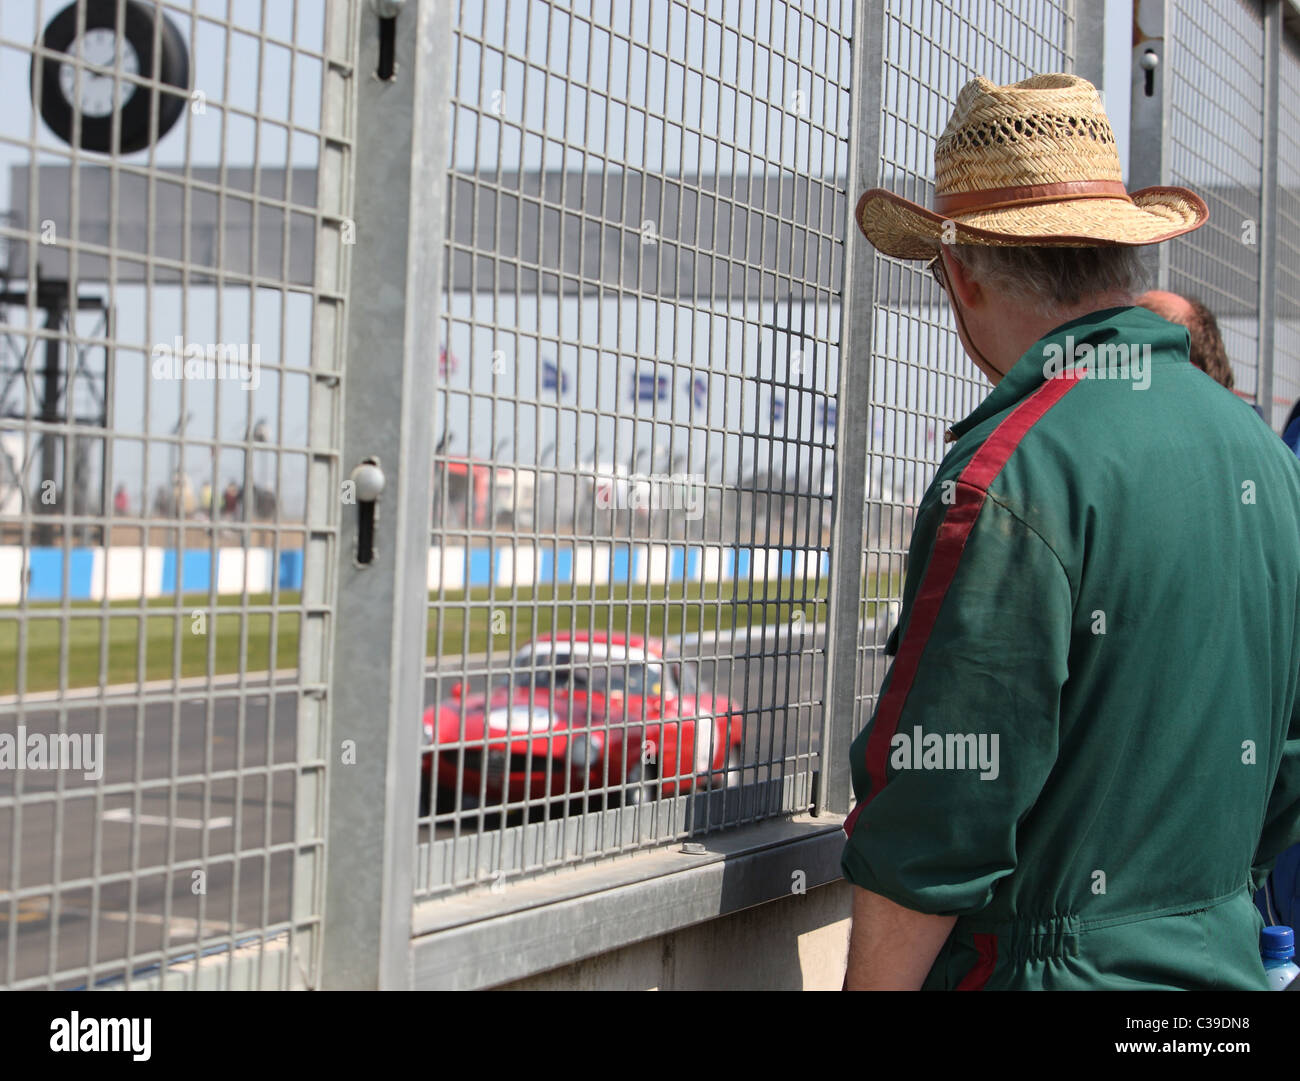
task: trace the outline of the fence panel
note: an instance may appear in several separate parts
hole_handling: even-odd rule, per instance
[[[1176,0],[1165,5],[1167,128],[1166,183],[1187,186],[1204,197],[1211,213],[1207,225],[1168,244],[1168,290],[1201,300],[1217,316],[1238,391],[1258,401],[1258,375],[1261,202],[1264,126],[1264,35],[1262,6],[1254,0]]]
[[[420,837],[416,893],[422,897],[809,808],[818,761],[845,211],[850,5],[846,0],[748,3],[463,3],[455,34],[444,335],[435,407],[429,653],[434,660],[423,766],[430,806]]]
[[[0,984],[10,987],[291,986],[312,977],[320,918],[318,873],[324,852],[321,741],[331,588],[326,579],[339,503],[322,483],[337,448],[336,407],[350,56],[356,3],[97,2],[43,2],[0,11],[0,238],[0,886]]]

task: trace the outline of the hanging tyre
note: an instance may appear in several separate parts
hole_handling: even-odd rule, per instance
[[[142,150],[165,135],[177,123],[189,99],[190,63],[185,40],[173,21],[164,15],[161,7],[134,0],[86,0],[84,30],[78,33],[78,3],[71,3],[52,18],[39,38],[40,48],[51,55],[34,54],[31,65],[30,82],[33,103],[39,98],[41,117],[62,141],[74,146],[75,118],[80,114],[79,148],[102,153],[128,154]],[[151,134],[151,119],[156,102],[158,119],[156,136]],[[122,34],[117,34],[119,8],[122,16]],[[145,84],[122,77],[127,75],[145,80]],[[159,26],[155,56],[155,21]],[[108,71],[91,71],[87,64]],[[117,124],[116,146],[112,135]]]

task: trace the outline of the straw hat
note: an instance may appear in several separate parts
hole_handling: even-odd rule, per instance
[[[934,257],[942,240],[963,244],[1088,246],[1151,244],[1197,229],[1209,218],[1205,202],[1193,192],[1180,187],[1151,187],[1129,194],[1124,188],[1114,136],[1094,85],[1069,74],[1043,74],[1003,87],[978,77],[961,88],[951,117],[935,148],[935,205],[932,211],[884,189],[869,189],[859,200],[855,216],[865,236],[883,253],[907,260]]]

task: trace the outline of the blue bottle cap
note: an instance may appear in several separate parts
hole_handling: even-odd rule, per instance
[[[1265,926],[1261,931],[1260,940],[1261,954],[1266,957],[1276,959],[1287,959],[1294,956],[1294,932],[1290,926]]]

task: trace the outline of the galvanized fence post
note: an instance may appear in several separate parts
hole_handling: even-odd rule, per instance
[[[1283,27],[1282,0],[1266,0],[1264,12],[1264,76],[1259,249],[1257,368],[1257,401],[1263,410],[1266,422],[1273,425],[1275,369],[1274,365],[1278,243],[1278,154],[1279,86]]]
[[[342,520],[337,572],[338,600],[331,702],[329,814],[322,987],[397,988],[408,986],[414,848],[418,801],[417,772],[425,678],[426,588],[431,508],[431,421],[441,293],[451,6],[448,0],[364,4],[360,17],[356,131],[355,224],[351,287],[357,302],[349,314],[341,475],[337,478]],[[386,477],[373,524],[373,554],[367,563],[362,522],[367,513],[364,486],[346,487],[356,467],[370,459]]]
[[[857,195],[880,183],[881,74],[883,66],[883,0],[872,0],[855,5],[852,45],[850,163],[845,202],[845,271],[842,291],[840,367],[838,372],[836,458],[825,675],[825,688],[821,743],[821,777],[815,812],[847,813],[853,796],[848,752],[854,731],[861,602],[864,567],[864,517],[873,356],[872,350],[876,252],[859,234],[854,215]]]
[[[1100,91],[1104,90],[1105,65],[1104,60],[1105,44],[1106,4],[1073,1],[1068,6],[1069,15],[1067,52],[1072,57],[1074,74],[1089,80]]]
[[[1128,188],[1132,190],[1164,184],[1168,169],[1168,96],[1165,92],[1169,71],[1165,11],[1165,0],[1135,0],[1133,16],[1133,43],[1131,61],[1129,163]],[[1149,246],[1141,251],[1153,288],[1169,288],[1169,244]]]

